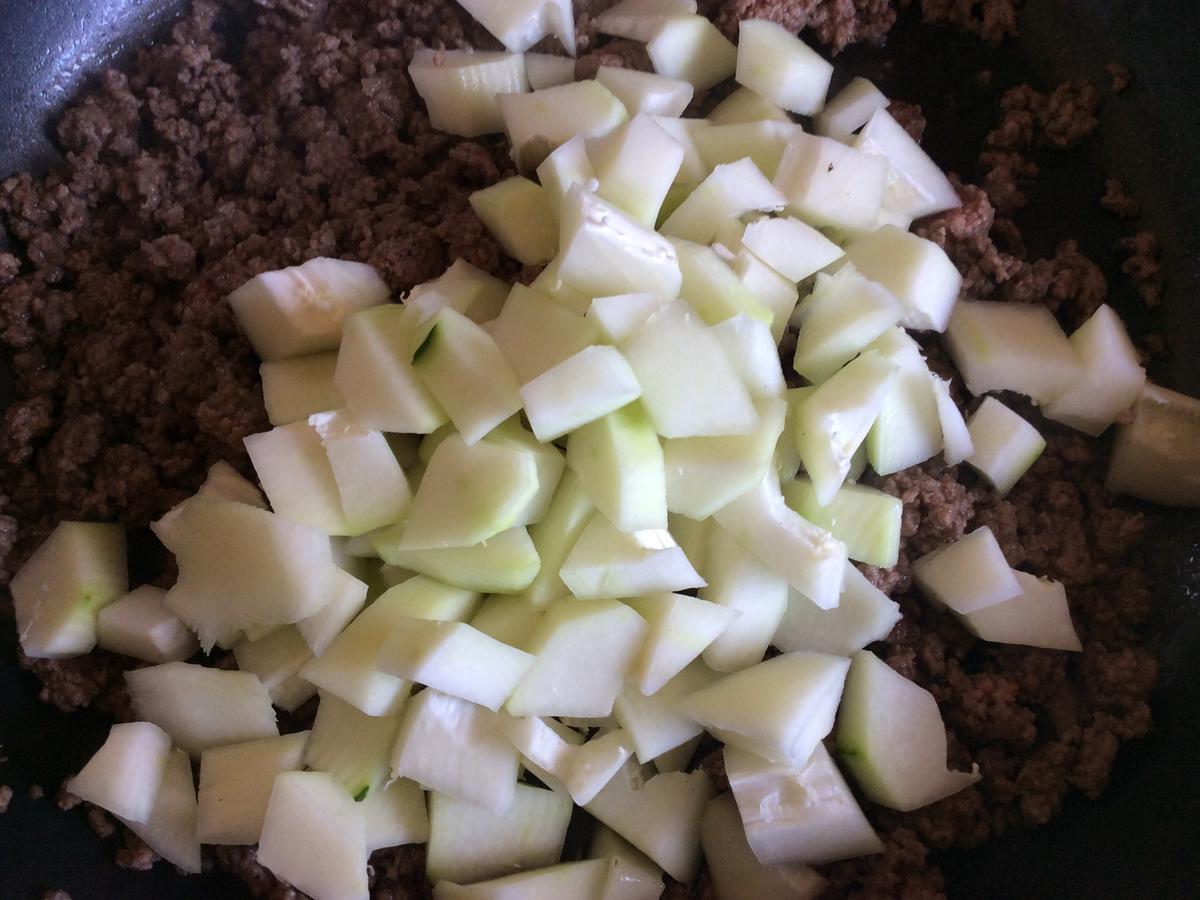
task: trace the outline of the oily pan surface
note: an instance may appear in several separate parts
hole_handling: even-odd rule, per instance
[[[67,161],[43,180],[19,175],[0,185],[0,216],[23,257],[0,253],[0,335],[14,372],[16,401],[5,413],[0,442],[0,567],[4,581],[61,518],[110,519],[141,527],[194,490],[213,461],[226,458],[250,475],[241,438],[267,427],[254,359],[223,297],[249,276],[321,254],[376,264],[396,293],[440,274],[457,256],[505,277],[533,277],[504,256],[468,207],[467,195],[511,170],[502,139],[465,141],[433,132],[404,72],[415,46],[495,45],[452,3],[283,1],[251,4],[198,2],[165,41],[140,52],[126,74],[110,71],[63,116],[56,131]],[[1043,824],[1073,790],[1093,796],[1104,787],[1120,742],[1146,733],[1156,666],[1138,631],[1151,608],[1150,582],[1137,564],[1142,518],[1114,507],[1101,490],[1101,446],[1046,423],[1049,450],[1005,501],[968,474],[932,463],[876,482],[905,501],[902,557],[897,569],[867,574],[900,602],[906,617],[876,652],[937,696],[950,734],[951,765],[981,764],[982,783],[909,815],[867,806],[888,847],[885,855],[823,867],[836,896],[937,896],[943,884],[926,851],[974,846],[1015,826]],[[1045,303],[1073,328],[1105,298],[1105,277],[1068,241],[1047,259],[1026,261],[1014,215],[1022,206],[1035,148],[1071,146],[1096,127],[1097,88],[1074,82],[1044,94],[1024,86],[1005,93],[977,171],[964,172],[963,208],[917,225],[918,232],[942,244],[963,271],[967,296]],[[1011,565],[1065,582],[1085,651],[1080,655],[980,643],[909,590],[908,561],[984,523],[993,528]],[[728,31],[741,17],[768,16],[834,49],[859,40],[881,41],[895,15],[885,2],[729,2],[701,4]],[[100,652],[74,661],[25,661],[43,682],[42,698],[66,710],[90,704],[127,719],[122,673],[130,661]],[[427,896],[420,847],[380,851],[373,858],[376,897]],[[588,13],[611,4],[578,2],[582,75],[602,64],[646,65],[641,46],[591,35]],[[983,18],[962,12],[979,4],[925,3],[924,14],[997,40],[1014,29],[1008,3],[986,3]],[[213,850],[211,863],[237,872],[256,896],[289,896],[245,847]],[[138,575],[165,586],[174,578],[169,559],[147,540]],[[128,834],[118,861],[137,868],[154,862],[149,849]],[[917,107],[899,104],[894,112],[916,134],[925,124]],[[720,778],[720,753],[709,745],[697,760]],[[950,373],[934,342],[926,342],[932,366]],[[704,879],[671,895],[705,895]],[[1148,247],[1138,271],[1154,265]]]

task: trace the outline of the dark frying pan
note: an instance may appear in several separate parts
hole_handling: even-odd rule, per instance
[[[994,96],[981,91],[974,76],[980,68],[992,69],[996,86],[1028,80],[1045,87],[1074,76],[1106,84],[1105,62],[1121,61],[1134,71],[1134,87],[1104,103],[1100,131],[1077,150],[1040,159],[1043,172],[1023,225],[1033,252],[1045,255],[1062,238],[1077,237],[1084,251],[1105,268],[1112,300],[1138,332],[1164,333],[1173,354],[1150,373],[1158,381],[1200,395],[1200,315],[1200,166],[1195,159],[1200,142],[1200,34],[1193,0],[1032,0],[1021,16],[1022,41],[995,51],[958,32],[920,26],[912,9],[901,17],[885,51],[855,47],[841,57],[841,69],[873,75],[890,95],[921,102],[930,122],[925,142],[944,165],[967,174],[994,112]],[[975,852],[941,856],[951,897],[1029,898],[1033,897],[1182,898],[1200,894],[1200,514],[1164,513],[1156,515],[1149,547],[1160,602],[1155,634],[1162,664],[1152,736],[1123,748],[1110,788],[1099,801],[1071,800],[1061,816],[1040,830],[1015,834]],[[101,844],[80,816],[62,814],[51,801],[56,786],[86,760],[108,727],[101,716],[88,711],[67,717],[35,700],[36,682],[15,665],[15,638],[7,626],[0,637],[0,759],[0,783],[14,787],[14,800],[0,820],[0,899],[24,900],[61,887],[78,900],[97,898],[233,898],[247,896],[228,876],[180,877],[164,864],[145,874],[114,867],[111,841]],[[46,124],[74,89],[125,46],[149,39],[183,5],[177,0],[0,0],[0,174],[45,166],[55,153]],[[1139,313],[1111,248],[1128,229],[1098,211],[1105,175],[1117,175],[1144,208],[1139,226],[1156,231],[1162,243],[1168,302],[1152,319]],[[48,799],[32,802],[27,791],[33,783],[46,787]],[[6,382],[0,366],[0,410],[7,404]]]

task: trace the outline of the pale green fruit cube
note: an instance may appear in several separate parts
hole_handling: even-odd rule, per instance
[[[786,28],[765,18],[740,21],[736,76],[738,83],[752,90],[783,109],[803,115],[813,115],[823,109],[834,67]]]
[[[611,877],[609,860],[594,859],[566,863],[514,874],[470,885],[460,885],[447,881],[436,883],[433,892],[434,900],[559,900],[567,897],[582,900],[601,900]]]
[[[641,327],[658,310],[668,302],[658,294],[651,292],[636,293],[593,298],[586,315],[588,319],[594,321],[604,339],[614,345],[620,345]]]
[[[1081,367],[1071,344],[1052,313],[1041,305],[1029,303],[985,301],[964,301],[957,305],[946,329],[945,344],[970,391],[977,395],[992,391],[1009,390],[1029,396],[1036,404],[1049,404],[1060,396],[1080,377]]]
[[[459,4],[505,46],[512,53],[522,53],[548,36],[554,36],[571,57],[575,55],[574,19],[571,0],[462,0],[458,0]]]
[[[742,282],[758,299],[760,304],[772,314],[771,328],[772,336],[778,344],[787,328],[798,302],[799,294],[797,286],[769,266],[744,247],[735,256],[730,266]]]
[[[537,491],[518,515],[515,524],[527,525],[539,523],[547,514],[559,483],[566,469],[565,455],[554,445],[540,443],[534,434],[521,425],[519,418],[515,417],[496,427],[485,439],[488,443],[532,453],[537,471]]]
[[[332,584],[326,605],[316,613],[297,622],[296,626],[312,653],[317,656],[321,655],[337,637],[361,611],[367,598],[368,585],[348,572],[344,572],[331,579]]]
[[[732,164],[748,158],[765,178],[774,179],[788,145],[795,138],[804,133],[802,127],[790,121],[767,120],[741,123],[714,124],[710,127],[696,130],[693,136],[695,145],[706,168],[705,174],[719,166]]]
[[[103,808],[131,823],[145,824],[150,820],[171,753],[171,736],[158,726],[147,721],[113,725],[105,742],[79,773],[66,783],[67,790],[85,800]]]
[[[584,809],[645,854],[677,881],[687,882],[696,876],[701,860],[699,825],[704,805],[716,793],[709,778],[703,771],[651,775],[652,767],[643,767],[630,760]]]
[[[898,375],[898,367],[877,352],[867,351],[832,376],[804,399],[796,411],[795,432],[797,447],[805,469],[812,482],[816,499],[820,505],[829,505],[847,477],[853,456],[875,422]]]
[[[901,325],[917,330],[946,331],[955,308],[963,278],[942,248],[895,225],[886,225],[853,240],[845,247],[846,260],[855,265],[863,275],[883,285],[898,299],[904,309]],[[1041,308],[1028,304],[1021,304],[1026,309]]]
[[[1120,318],[1112,308],[1106,304],[1100,306],[1090,318],[1071,335],[1069,342],[1079,364],[1079,374],[1061,395],[1043,407],[1043,413],[1048,417],[1096,437],[1133,406],[1145,386],[1146,374],[1140,363],[1138,354]]]
[[[686,303],[709,325],[714,325],[736,315],[743,313],[768,325],[773,323],[773,313],[746,286],[723,258],[712,247],[677,239],[672,241],[676,249],[683,278],[681,293],[686,299]]]
[[[483,602],[475,616],[470,621],[471,626],[501,642],[526,650],[528,642],[541,620],[544,611],[532,605],[521,596],[492,595]]]
[[[16,618],[17,633],[24,653],[32,658],[64,658],[88,653],[97,643],[97,613],[128,592],[125,532],[120,525],[62,521],[13,576],[10,587]]]
[[[469,446],[458,434],[450,434],[435,450],[415,495],[396,548],[407,551],[475,546],[514,526],[538,491],[538,468],[536,454],[529,448],[483,440]]]
[[[278,733],[274,712],[268,692],[256,675],[248,672],[220,670],[179,661],[125,672],[125,677],[133,709],[139,718],[156,724],[169,734],[176,745],[196,758],[207,748],[264,737],[275,737]]]
[[[701,840],[706,862],[717,896],[731,900],[755,900],[768,896],[775,900],[812,900],[823,893],[827,885],[826,879],[810,867],[795,865],[763,865],[755,856],[748,843],[738,810],[731,793],[726,792],[710,800],[705,807],[701,823]]]
[[[654,116],[656,123],[684,149],[684,157],[671,192],[666,199],[660,212],[660,222],[671,213],[681,200],[691,192],[697,184],[707,176],[712,167],[705,163],[697,146],[696,137],[711,126],[707,120],[703,119]]]
[[[283,360],[261,363],[260,370],[264,403],[269,420],[274,426],[284,425],[307,418],[310,414],[344,407],[345,403],[334,381],[337,353],[330,351]]]
[[[526,869],[534,869],[552,864],[560,858],[572,809],[569,795],[524,785],[516,785],[513,806],[506,814],[498,815],[436,792],[431,793],[429,799],[430,831],[426,867],[430,881],[474,882]]]
[[[249,456],[273,510],[289,520],[311,526],[332,535],[347,535],[351,530],[343,510],[336,479],[320,435],[306,420],[275,428],[268,432],[246,436],[244,442]]]
[[[346,323],[335,372],[335,384],[357,419],[366,426],[387,432],[406,433],[431,433],[446,421],[446,415],[411,365],[414,338],[423,314],[421,310],[395,305],[387,305],[350,317]]]
[[[498,815],[506,814],[513,806],[518,774],[518,754],[501,729],[501,716],[483,707],[428,687],[416,695],[405,710],[391,755],[391,776],[410,779],[424,788],[470,803]]]
[[[539,441],[549,442],[615,413],[639,398],[642,391],[634,372],[619,351],[609,346],[590,346],[545,372],[521,388],[521,395],[530,425]]]
[[[875,110],[854,141],[855,148],[886,157],[891,167],[884,206],[886,210],[911,219],[919,218],[958,207],[961,203],[957,192],[947,177],[911,135],[890,114],[885,107]]]
[[[293,680],[304,666],[313,658],[313,653],[295,625],[287,625],[273,630],[268,634],[252,639],[248,636],[232,647],[240,671],[253,673],[266,689],[273,703],[282,706],[292,700],[302,690]]]
[[[722,220],[754,211],[769,211],[782,209],[788,201],[763,174],[750,158],[746,157],[732,163],[716,166],[711,173],[667,219],[661,229],[664,234],[700,243],[711,243]]]
[[[524,527],[514,527],[500,533],[482,543],[467,547],[419,550],[404,550],[397,546],[401,530],[394,527],[377,533],[374,539],[377,550],[387,564],[403,567],[466,589],[489,593],[519,593],[530,586],[541,567],[538,552]]]
[[[345,409],[333,412],[319,413],[309,417],[308,424],[318,435],[333,475],[348,533],[359,535],[398,521],[407,513],[412,499],[412,493],[403,471],[385,436],[381,432],[367,428]]]
[[[542,293],[520,284],[514,284],[490,334],[510,365],[520,384],[526,384],[594,343],[598,342],[599,334],[593,323]]]
[[[786,406],[783,400],[761,399],[755,404],[760,417],[757,427],[746,435],[676,438],[665,441],[663,449],[666,472],[667,505],[669,510],[695,519],[707,518],[758,484],[769,470],[773,453],[785,423]]]
[[[815,525],[826,529],[835,537],[845,542],[850,559],[886,568],[896,565],[898,559],[903,505],[899,499],[869,487],[850,483],[843,484],[828,504],[821,506],[817,500],[815,488],[809,479],[800,478],[783,486],[784,497],[792,508]]]
[[[156,853],[184,872],[193,875],[201,871],[201,848],[197,830],[197,796],[193,781],[191,761],[183,750],[173,750],[168,758],[149,819],[144,823],[122,821]]]
[[[576,61],[569,57],[539,53],[525,53],[526,71],[531,89],[534,91],[569,83],[575,80]]]
[[[631,403],[575,430],[567,441],[567,464],[577,477],[583,491],[600,512],[621,531],[631,532],[647,529],[664,529],[667,524],[667,498],[662,447],[641,404]]]
[[[902,811],[915,810],[962,790],[979,780],[978,765],[970,773],[947,770],[947,734],[934,696],[902,676],[869,651],[861,650],[854,654],[841,705],[836,736],[838,752],[865,796],[877,804]]]
[[[704,581],[666,530],[647,530],[633,533],[621,532],[602,515],[596,513],[583,531],[559,571],[560,578],[574,596],[580,599],[598,599],[628,597],[660,592],[681,591],[703,586]]]
[[[649,623],[646,638],[628,674],[629,679],[646,697],[655,694],[694,660],[738,618],[740,613],[733,608],[682,594],[660,594],[624,601]]]
[[[902,617],[898,604],[877,589],[853,565],[847,564],[843,588],[838,606],[832,609],[822,610],[797,593],[789,595],[786,609],[772,642],[784,652],[810,651],[846,656],[874,642],[885,639]]]
[[[646,696],[632,684],[626,683],[614,703],[614,715],[633,743],[639,762],[647,763],[701,735],[704,728],[681,711],[681,704],[686,697],[718,680],[719,676],[700,661],[694,661],[653,695]]]
[[[831,99],[813,120],[813,130],[817,134],[850,143],[855,132],[864,126],[878,109],[886,109],[890,101],[871,81],[862,77],[855,77]]]
[[[1046,446],[1046,441],[1032,425],[994,397],[985,398],[967,424],[974,451],[966,460],[967,464],[982,474],[1001,496],[1005,496],[1041,455]]]
[[[203,647],[211,647],[217,636],[249,627],[290,624],[318,612],[328,600],[331,583],[337,578],[328,536],[320,530],[244,504],[194,497],[184,502],[151,526],[157,536],[176,557],[180,574],[177,582],[164,599],[166,605],[197,632]]]
[[[608,883],[601,900],[658,900],[663,890],[663,871],[659,866],[602,823],[596,823],[588,855],[592,859],[608,861],[612,866]]]
[[[380,275],[371,265],[317,256],[300,266],[259,274],[231,293],[228,298],[241,327],[260,358],[271,361],[336,349],[340,342],[344,320],[355,313],[386,302],[390,292]]]
[[[481,323],[494,319],[499,313],[509,292],[509,284],[460,258],[454,261],[442,275],[432,281],[414,287],[403,300],[405,306],[421,310],[422,316],[434,315],[441,307],[449,306],[476,322]]]
[[[784,501],[775,473],[769,471],[760,483],[714,514],[716,520],[731,536],[748,549],[771,570],[820,607],[826,609],[837,605],[847,557],[845,544],[790,509]]]
[[[544,294],[560,305],[580,315],[585,315],[591,299],[590,294],[586,294],[567,284],[562,278],[559,271],[562,254],[560,253],[545,266],[542,271],[529,285],[531,289]],[[574,181],[564,189],[569,193],[580,182]],[[584,142],[580,139],[581,147]]]
[[[640,42],[648,42],[667,19],[695,14],[697,10],[696,0],[622,0],[593,18],[593,25],[599,33],[621,37]]]
[[[893,328],[886,331],[869,346],[868,351],[876,351],[900,369],[867,438],[867,456],[873,470],[880,475],[892,474],[929,459],[942,448],[942,431],[936,397],[929,378],[929,371],[918,345],[902,328]]]
[[[361,802],[360,806],[365,824],[367,852],[388,848],[429,841],[429,822],[424,791],[414,782],[401,778],[391,782],[381,791],[374,792]]]
[[[1083,649],[1072,622],[1065,587],[1060,583],[1018,571],[1013,572],[1021,588],[1021,593],[1015,597],[962,616],[961,620],[965,627],[982,640],[1078,652]]]
[[[270,800],[257,853],[257,861],[280,879],[317,900],[368,900],[368,891],[365,827],[362,812],[343,786],[331,776],[321,772],[285,772],[277,776]]]
[[[851,264],[845,264],[833,274],[818,274],[812,291],[796,312],[802,317],[793,363],[796,373],[815,383],[822,383],[900,320],[902,310],[897,300],[882,286],[866,278]]]
[[[1131,421],[1117,428],[1106,481],[1106,489],[1165,505],[1189,507],[1200,506],[1200,467],[1197,450],[1200,445],[1200,400],[1147,383],[1132,408]]]
[[[525,61],[521,54],[454,50],[434,50],[418,48],[409,67],[409,74],[417,91],[426,105],[431,125],[437,130],[465,137],[470,137],[504,131],[504,121],[496,98],[502,94],[519,93],[529,90]]]
[[[527,643],[532,655],[532,665],[508,699],[505,710],[513,716],[608,716],[647,633],[647,624],[637,613],[616,600],[580,600],[565,598],[551,605]]]
[[[554,721],[533,716],[522,718],[507,717],[503,725],[508,740],[520,752],[524,764],[541,780],[553,789],[567,792],[576,804],[583,805],[590,802],[624,764],[632,753],[629,737],[621,730],[608,731],[585,742],[566,739],[558,730],[566,726],[550,724]]]
[[[873,226],[881,210],[888,176],[888,163],[884,159],[852,149],[832,139],[808,135],[798,135],[787,145],[774,176],[774,184],[788,200],[789,210],[810,225],[862,230]]]
[[[749,223],[742,237],[743,245],[774,269],[792,281],[799,282],[840,258],[843,254],[843,250],[815,229],[792,217],[768,217]]]
[[[360,801],[380,789],[389,776],[389,756],[400,725],[399,718],[392,716],[369,716],[332,694],[322,694],[304,754],[305,766],[309,769],[328,773],[338,779],[356,801]]]
[[[210,466],[205,480],[197,492],[198,496],[214,499],[236,502],[266,510],[268,505],[260,490],[226,461],[221,460]]]
[[[699,691],[683,702],[682,709],[719,739],[775,762],[801,766],[809,758],[817,745],[831,730],[849,663],[845,658],[810,652],[793,652],[779,656],[727,676],[713,685]]]
[[[711,331],[717,338],[752,397],[758,400],[784,397],[786,388],[777,347],[770,330],[770,324],[740,313],[711,327]]]
[[[600,66],[595,78],[621,100],[631,116],[644,115],[671,117],[681,117],[693,98],[695,89],[690,83],[658,74],[620,67]]]
[[[957,613],[968,614],[1019,596],[1022,590],[989,526],[981,526],[957,541],[911,562],[913,578],[919,588],[933,599]]]
[[[708,538],[708,556],[703,568],[709,584],[699,592],[700,598],[738,612],[738,617],[704,650],[703,657],[707,665],[720,672],[740,671],[761,662],[775,634],[788,603],[788,582],[774,572],[723,528],[714,523]]]
[[[199,645],[192,633],[177,616],[164,606],[163,601],[166,591],[145,584],[100,610],[97,619],[97,645],[104,649],[152,663],[162,663],[187,659],[199,650]]]
[[[656,123],[651,114],[639,114],[631,110],[635,117],[608,135],[591,142],[588,151],[599,185],[597,192],[599,196],[621,208],[635,220],[649,227],[654,226],[663,202],[681,167],[685,152],[683,147]],[[611,70],[655,80],[660,76],[633,70]],[[690,85],[681,83],[690,92]]]
[[[276,776],[283,772],[301,770],[304,766],[304,751],[310,732],[304,732],[208,748],[201,755],[197,818],[199,839],[204,843],[227,845],[251,845],[259,840]]]
[[[645,46],[655,72],[691,83],[698,91],[707,90],[734,74],[737,60],[737,49],[708,18],[697,15],[665,18]]]
[[[596,510],[570,467],[564,472],[545,515],[540,522],[530,527],[528,534],[531,544],[540,560],[540,568],[530,582],[517,596],[531,607],[541,610],[551,601],[567,594],[568,589],[559,576],[559,570]]]
[[[545,264],[557,251],[557,226],[552,204],[553,196],[536,183],[522,176],[514,176],[470,194],[471,207],[508,255],[525,265]]]
[[[513,156],[522,170],[533,170],[556,148],[577,135],[587,138],[600,137],[612,131],[628,119],[625,107],[607,88],[595,81],[580,81],[528,93],[501,94],[497,97]]]
[[[537,661],[534,656],[500,642],[462,623],[412,619],[407,622],[397,624],[379,652],[378,666],[384,672],[422,684],[486,707],[494,711],[504,704]]]
[[[380,671],[376,663],[380,651],[392,630],[412,618],[430,618],[452,621],[470,618],[479,602],[479,596],[473,592],[451,587],[424,576],[414,576],[386,591],[351,622],[318,657],[303,668],[301,675],[324,691],[339,697],[368,715],[380,716],[394,715],[400,711],[412,690],[411,682]]]
[[[761,95],[745,87],[739,87],[714,107],[706,118],[715,125],[739,124],[766,121],[792,122],[788,113]]]
[[[675,250],[667,239],[577,184],[568,191],[560,211],[559,253],[556,275],[567,286],[585,297],[582,313],[592,297],[651,290],[671,300],[678,295],[682,279]]]
[[[642,402],[657,432],[665,438],[743,434],[753,430],[758,418],[749,395],[716,338],[708,331],[700,317],[682,302],[669,303],[648,319],[645,325],[626,342],[622,350],[643,388]]]
[[[521,408],[518,380],[493,338],[476,323],[449,308],[443,308],[437,315],[420,326],[413,337],[412,366],[443,408],[467,444],[473,444]]]
[[[930,372],[930,382],[933,388],[942,435],[943,449],[943,456],[947,465],[957,465],[974,453],[974,447],[966,421],[950,393],[949,387],[950,382],[942,379]]]
[[[870,825],[824,745],[818,743],[809,759],[799,766],[773,763],[733,746],[724,749],[725,769],[744,827],[747,840],[756,858],[765,865],[814,865],[884,852],[884,845]]]

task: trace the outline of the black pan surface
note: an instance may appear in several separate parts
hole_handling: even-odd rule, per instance
[[[1058,241],[1072,236],[1106,271],[1112,301],[1137,333],[1163,332],[1173,354],[1151,371],[1153,379],[1200,396],[1200,164],[1200,33],[1194,0],[1030,0],[1021,17],[1022,39],[996,51],[957,31],[919,26],[912,8],[902,16],[885,50],[853,47],[840,58],[839,71],[873,76],[889,95],[920,102],[930,120],[925,142],[942,165],[970,175],[977,150],[993,119],[996,92],[1024,80],[1046,88],[1065,78],[1084,77],[1105,86],[1104,63],[1119,61],[1133,69],[1132,88],[1103,102],[1100,130],[1077,150],[1045,154],[1037,160],[1043,171],[1021,223],[1034,254],[1049,254]],[[1200,514],[1156,511],[1148,551],[1157,580],[1159,610],[1154,628],[1163,673],[1155,698],[1156,729],[1150,738],[1123,747],[1110,789],[1097,802],[1073,798],[1062,815],[1043,829],[1010,835],[977,851],[940,856],[952,898],[1102,897],[1115,899],[1200,897]],[[15,665],[15,635],[0,628],[0,782],[15,789],[9,811],[0,817],[0,899],[24,900],[61,887],[77,899],[244,898],[244,888],[225,875],[182,878],[161,863],[150,873],[130,873],[113,865],[114,841],[99,842],[79,812],[62,813],[51,800],[58,785],[86,761],[109,727],[102,716],[87,711],[69,717],[35,701],[37,682]],[[49,165],[55,153],[47,122],[96,68],[120,56],[121,48],[150,38],[182,6],[178,0],[0,0],[0,174]],[[1139,310],[1112,247],[1120,236],[1140,227],[1158,233],[1168,301],[1152,318]],[[1117,175],[1142,205],[1144,215],[1131,227],[1101,213],[1098,204],[1106,175]],[[992,89],[981,90],[974,74],[985,67],[995,72]],[[6,381],[0,365],[0,410],[7,404]],[[46,800],[29,799],[32,784],[46,788]]]

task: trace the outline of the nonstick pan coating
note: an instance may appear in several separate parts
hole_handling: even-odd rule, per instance
[[[1027,80],[1042,87],[1080,76],[1105,85],[1104,63],[1119,60],[1135,73],[1131,89],[1104,102],[1100,130],[1079,149],[1039,160],[1043,173],[1022,223],[1033,253],[1050,253],[1057,242],[1071,236],[1106,270],[1112,302],[1137,329],[1162,331],[1173,353],[1151,376],[1185,392],[1200,395],[1200,73],[1200,29],[1193,0],[1030,0],[1021,16],[1022,40],[996,51],[957,31],[920,26],[912,9],[902,16],[885,50],[853,46],[839,59],[839,71],[871,75],[890,95],[921,103],[929,121],[925,143],[944,166],[970,175],[976,153],[994,115],[994,97],[979,89],[976,71],[991,68],[998,84]],[[1155,512],[1148,550],[1159,596],[1155,635],[1162,665],[1152,736],[1123,747],[1109,790],[1096,802],[1074,797],[1050,826],[997,840],[978,851],[939,856],[952,898],[1092,897],[1119,898],[1191,898],[1200,893],[1200,515],[1189,512]],[[183,878],[163,864],[146,874],[116,869],[111,843],[99,842],[80,816],[60,813],[51,798],[58,785],[85,762],[108,728],[102,716],[89,711],[69,716],[36,702],[36,681],[15,665],[15,637],[7,626],[0,638],[0,758],[0,783],[14,787],[14,801],[0,820],[0,898],[23,900],[57,887],[78,899],[243,898],[243,887],[225,875]],[[160,29],[182,4],[168,0],[0,0],[0,175],[46,165],[55,155],[47,122],[89,73]],[[1107,175],[1119,177],[1144,210],[1138,225],[1159,235],[1168,295],[1153,320],[1139,311],[1112,248],[1125,229],[1097,206]],[[35,803],[27,798],[30,784],[42,785],[50,796]],[[0,410],[7,404],[7,381],[0,365]]]

